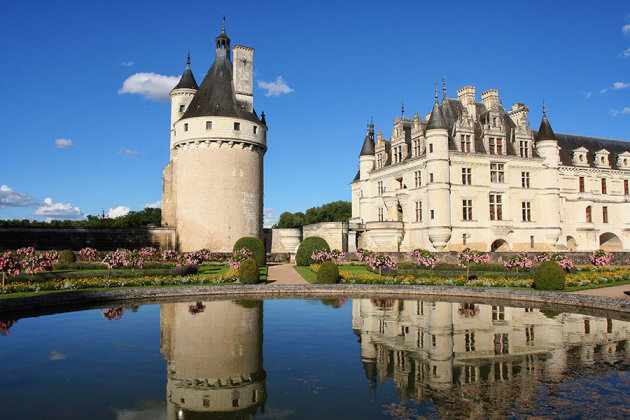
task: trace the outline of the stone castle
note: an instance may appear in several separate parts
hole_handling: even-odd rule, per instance
[[[163,170],[162,215],[162,227],[175,228],[176,240],[175,248],[181,251],[193,251],[206,248],[215,251],[232,251],[233,244],[240,238],[246,236],[263,237],[263,158],[267,149],[266,142],[267,127],[263,112],[260,119],[253,108],[253,48],[237,45],[232,48],[224,27],[215,44],[215,60],[199,87],[190,68],[190,60],[179,82],[171,92],[170,160]]]
[[[457,251],[468,247],[484,251],[545,251],[556,250],[589,251],[601,248],[618,251],[630,249],[630,142],[556,133],[552,129],[543,105],[543,118],[537,131],[530,127],[527,105],[517,103],[507,110],[502,106],[498,90],[491,89],[481,93],[481,101],[477,100],[475,87],[467,86],[457,90],[457,98],[446,98],[446,87],[440,103],[436,87],[435,101],[432,111],[422,119],[417,113],[411,118],[396,116],[390,140],[379,131],[375,137],[373,124],[369,124],[359,158],[359,169],[352,185],[352,215],[348,244],[372,250],[404,252],[419,248],[435,251]]]

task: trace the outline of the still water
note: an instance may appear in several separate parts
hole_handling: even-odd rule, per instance
[[[383,418],[406,419],[437,418],[630,418],[630,323],[613,319],[524,308],[461,303],[374,299],[334,300],[205,301],[91,310],[0,322],[0,404],[4,418],[71,419],[126,419],[329,418]]]

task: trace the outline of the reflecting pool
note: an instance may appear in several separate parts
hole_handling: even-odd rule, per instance
[[[391,299],[320,300],[202,301],[110,308],[0,321],[0,400],[4,413],[11,418],[61,418],[120,419],[375,418],[415,419],[428,418],[630,418],[630,323],[614,319],[507,306]]]

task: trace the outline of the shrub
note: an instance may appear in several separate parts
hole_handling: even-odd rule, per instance
[[[258,283],[259,279],[259,272],[258,265],[255,259],[251,258],[244,261],[240,266],[238,272],[238,276],[241,283],[246,284],[253,284]]]
[[[330,247],[326,241],[322,238],[318,237],[308,237],[302,241],[297,251],[296,256],[296,264],[299,266],[308,266],[316,262],[316,261],[311,258],[314,252],[319,252],[323,251],[328,252],[330,251]]]
[[[76,257],[73,251],[68,249],[61,251],[59,255],[59,261],[62,263],[72,263],[76,262]]]
[[[318,283],[329,284],[335,284],[339,282],[339,271],[337,265],[331,261],[324,261],[319,267],[317,271],[317,277]]]
[[[171,271],[173,276],[184,276],[193,275],[198,273],[198,265],[196,264],[188,264],[174,269]]]
[[[233,251],[241,250],[242,249],[246,249],[252,252],[252,257],[256,262],[258,266],[266,266],[266,255],[265,246],[263,242],[259,239],[254,237],[242,237],[234,244]]]
[[[545,261],[540,265],[535,274],[534,279],[534,285],[535,289],[548,290],[564,289],[565,285],[565,279],[566,275],[564,269],[557,263],[553,261]]]

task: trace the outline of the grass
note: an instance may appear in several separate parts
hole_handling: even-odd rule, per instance
[[[309,266],[299,266],[295,265],[294,268],[305,280],[312,284],[317,284],[317,274],[312,271],[311,270]]]

